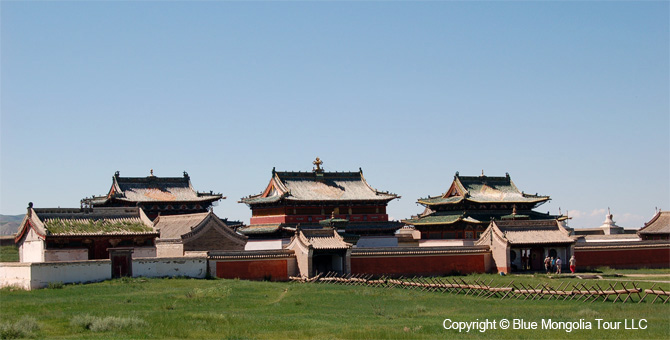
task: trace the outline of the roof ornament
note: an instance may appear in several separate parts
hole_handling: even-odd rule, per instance
[[[321,165],[323,164],[323,160],[322,162],[319,157],[316,157],[316,160],[312,163],[317,167],[312,169],[314,170],[312,171],[317,172],[323,172],[323,168],[322,170]]]
[[[481,173],[481,177],[482,177],[486,176],[484,174],[484,170],[482,169]]]
[[[155,177],[153,171],[153,169],[150,169],[150,177]]]
[[[120,176],[120,172],[117,170],[115,173],[115,177],[119,177]]]
[[[189,178],[189,176],[187,172],[185,171],[183,171],[183,174],[184,178]]]

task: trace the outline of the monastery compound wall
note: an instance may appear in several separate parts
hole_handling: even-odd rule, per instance
[[[231,279],[266,280],[281,281],[300,275],[295,254],[290,249],[272,250],[211,252],[207,256],[157,257],[132,258],[132,277],[171,277],[180,276],[204,279],[208,274],[215,277]],[[489,246],[461,246],[457,247],[399,247],[377,248],[353,248],[351,255],[351,273],[393,276],[409,275],[426,276],[442,276],[457,273],[489,273],[498,271]],[[112,278],[110,260],[87,260],[62,262],[0,263],[0,287],[14,286],[29,290],[46,287],[50,282],[79,283],[104,281]],[[578,270],[594,269],[600,267],[623,268],[670,268],[670,243],[666,241],[644,241],[635,243],[627,242],[576,245],[573,252],[578,260]]]
[[[28,290],[47,287],[50,282],[77,283],[97,282],[112,279],[111,260],[87,260],[85,261],[56,262],[12,263],[0,263],[0,287],[13,286]],[[207,257],[181,257],[177,258],[137,258],[132,260],[132,277],[171,277],[182,276],[196,278],[205,278],[207,274]]]

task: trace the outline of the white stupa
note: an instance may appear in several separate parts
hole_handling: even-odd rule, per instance
[[[616,234],[622,234],[623,232],[623,228],[616,225],[614,221],[613,220],[613,216],[610,211],[609,206],[608,208],[608,212],[606,216],[606,219],[600,227],[605,235]]]

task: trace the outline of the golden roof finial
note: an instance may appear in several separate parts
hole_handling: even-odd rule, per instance
[[[516,215],[517,213],[517,208],[515,203],[513,206],[513,210],[512,215]]]
[[[314,170],[312,171],[319,172],[324,170],[321,167],[321,166],[323,163],[318,156],[317,158],[316,156],[316,160],[312,163],[317,167],[312,169]]]

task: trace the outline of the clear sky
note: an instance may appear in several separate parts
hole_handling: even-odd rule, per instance
[[[539,211],[570,210],[572,227],[598,227],[609,206],[620,227],[639,228],[654,215],[655,208],[670,209],[670,51],[669,2],[214,2],[1,2],[1,121],[0,214],[22,214],[30,200],[38,207],[78,207],[82,197],[107,193],[115,170],[123,176],[146,176],[152,167],[157,176],[179,176],[187,170],[196,190],[221,192],[228,197],[215,208],[216,215],[249,222],[250,210],[238,199],[264,190],[273,169],[311,171],[313,158],[320,156],[327,171],[363,171],[371,186],[402,195],[387,208],[391,218],[402,219],[423,211],[415,202],[420,197],[444,193],[457,170],[462,175],[510,175],[521,190],[553,197]]]

